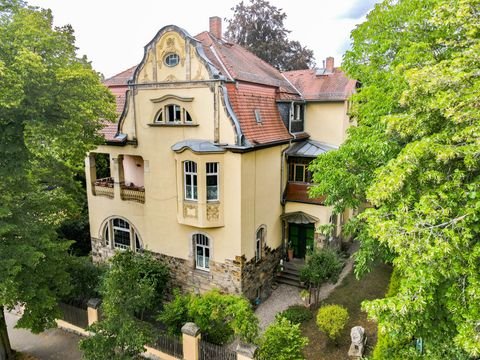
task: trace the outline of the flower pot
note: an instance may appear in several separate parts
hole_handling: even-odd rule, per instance
[[[293,259],[293,251],[294,253],[293,249],[289,249],[287,250],[288,258],[290,261]]]

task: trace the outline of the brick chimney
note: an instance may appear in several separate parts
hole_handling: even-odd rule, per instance
[[[221,18],[217,16],[214,16],[209,18],[209,30],[210,32],[215,38],[220,39],[222,38],[222,20]]]
[[[332,57],[327,57],[326,60],[326,64],[325,69],[326,67],[326,72],[333,73],[334,71],[334,58]]]

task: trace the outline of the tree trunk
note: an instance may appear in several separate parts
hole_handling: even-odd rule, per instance
[[[4,310],[3,306],[0,306],[0,360],[13,360],[14,358],[14,352],[12,351],[8,335],[7,327],[5,318],[4,314]]]

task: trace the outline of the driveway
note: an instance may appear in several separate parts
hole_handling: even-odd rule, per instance
[[[31,355],[40,360],[81,360],[82,354],[78,348],[78,343],[81,337],[75,334],[69,333],[57,328],[47,330],[39,334],[34,334],[25,329],[14,329],[14,327],[20,317],[14,313],[6,312],[5,315],[11,345],[14,350]]]

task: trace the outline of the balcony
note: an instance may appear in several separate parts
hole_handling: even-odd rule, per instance
[[[97,196],[104,196],[110,198],[114,198],[114,181],[112,177],[107,177],[105,178],[98,179],[92,183],[93,187],[92,185],[93,190],[93,194]]]
[[[310,183],[289,181],[287,184],[284,194],[284,200],[287,201],[306,203],[322,205],[324,201],[324,197],[317,198],[313,199],[308,197],[308,190],[311,185]]]
[[[122,200],[133,201],[141,203],[145,203],[145,188],[142,186],[126,185],[122,185],[120,189],[120,193],[121,197]]]

